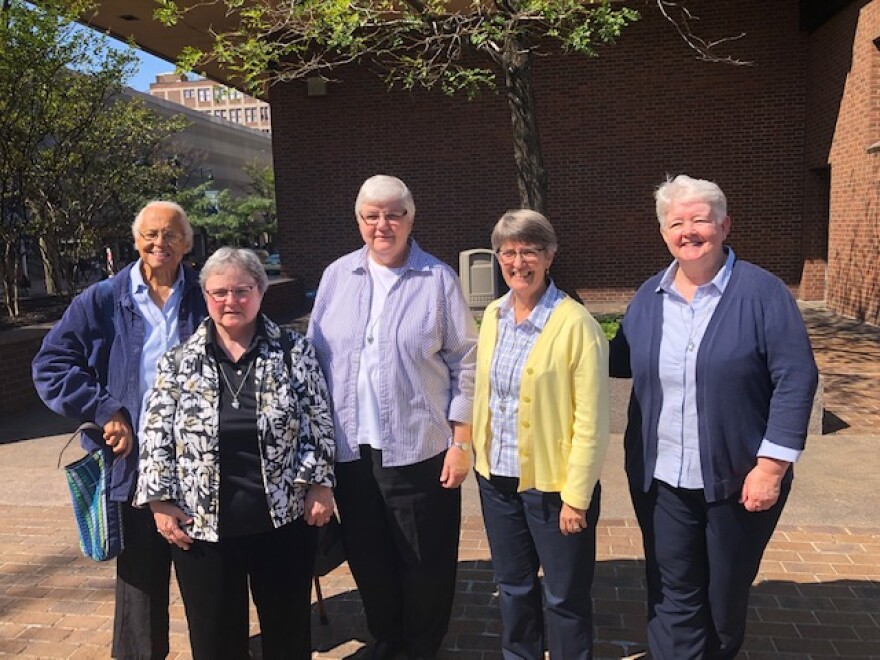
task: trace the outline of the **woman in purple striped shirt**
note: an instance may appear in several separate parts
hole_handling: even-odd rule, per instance
[[[349,564],[361,594],[370,631],[376,641],[366,658],[393,658],[404,652],[410,659],[435,657],[448,627],[455,585],[461,506],[460,487],[471,465],[470,431],[477,329],[452,268],[421,250],[411,236],[415,212],[412,194],[400,179],[378,174],[363,183],[355,204],[355,215],[365,246],[333,262],[323,274],[308,329],[332,394],[337,447],[336,496]]]

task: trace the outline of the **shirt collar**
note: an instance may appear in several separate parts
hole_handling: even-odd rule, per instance
[[[268,340],[268,335],[262,314],[258,314],[256,321],[256,330],[247,349],[243,355],[242,359],[250,359],[256,352],[262,341]],[[215,325],[213,320],[209,320],[206,329],[206,344],[214,354],[217,359],[230,361],[228,357],[219,344],[217,338]]]
[[[555,286],[555,283],[551,280],[547,288],[532,311],[524,322],[529,324],[539,331],[543,329],[555,307],[556,302],[565,295]],[[508,292],[501,300],[498,311],[499,317],[508,320],[513,324],[513,297],[512,292]]]
[[[726,245],[724,248],[727,254],[724,264],[712,280],[698,288],[709,287],[714,287],[721,294],[723,294],[729,282],[733,267],[736,258],[733,249]],[[674,284],[674,280],[678,267],[678,263],[675,259],[665,271],[655,291],[659,293],[663,292],[668,293],[675,291]]]
[[[401,272],[412,270],[422,270],[428,265],[428,255],[422,250],[414,239],[410,237],[408,240],[409,249],[406,261],[401,267]],[[354,272],[360,271],[365,272],[369,269],[368,258],[369,260],[369,250],[366,245],[360,251],[353,267]]]
[[[149,288],[144,279],[141,268],[142,262],[142,258],[138,260],[131,269],[130,276],[133,294],[141,294]],[[176,279],[172,287],[175,291],[180,290],[183,285],[184,279],[184,272],[182,264],[179,265]]]

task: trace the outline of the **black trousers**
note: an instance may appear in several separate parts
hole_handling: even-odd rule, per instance
[[[758,571],[763,553],[773,533],[790,491],[790,483],[783,486],[779,500],[772,508],[761,512],[747,512],[735,496],[719,502],[707,503],[702,491],[676,488],[655,480],[647,493],[631,486],[633,504],[643,535],[648,593],[648,642],[653,660],[733,660],[744,641],[750,587]]]
[[[122,660],[159,660],[165,658],[169,651],[169,617],[168,613],[171,555],[168,543],[156,530],[153,515],[149,509],[138,509],[127,504],[123,509],[123,532],[126,548],[116,559],[116,589],[112,657]]]
[[[299,519],[292,523],[265,533],[222,539],[218,542],[195,541],[189,550],[171,548],[175,569],[187,616],[192,653],[195,660],[248,660],[249,614],[248,591],[249,585],[260,623],[263,658],[267,660],[307,660],[311,655],[310,618],[310,596],[318,530]]]
[[[439,480],[445,453],[416,464],[398,467],[382,467],[380,451],[362,447],[360,461],[336,464],[337,486],[335,496],[342,523],[343,538],[349,564],[363,600],[369,631],[378,640],[401,644],[410,657],[434,657],[448,628],[455,589],[461,512],[461,489],[443,489]]]

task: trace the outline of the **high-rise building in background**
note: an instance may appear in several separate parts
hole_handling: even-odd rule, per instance
[[[174,73],[158,74],[155,82],[150,84],[149,91],[150,95],[208,114],[217,118],[222,119],[267,133],[271,133],[271,117],[269,104],[259,100],[238,90],[207,79],[190,80],[184,75]]]

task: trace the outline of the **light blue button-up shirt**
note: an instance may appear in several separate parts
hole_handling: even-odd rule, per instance
[[[698,437],[699,415],[696,405],[696,363],[701,343],[707,327],[728,284],[735,259],[734,250],[727,248],[728,252],[725,264],[711,281],[697,289],[689,304],[677,289],[674,280],[679,265],[674,261],[665,272],[656,290],[663,295],[663,323],[658,366],[663,400],[658,425],[657,461],[654,472],[655,478],[675,487],[691,489],[703,489],[703,481]],[[801,452],[784,447],[765,437],[757,455],[793,462],[799,458]]]
[[[378,402],[383,466],[411,465],[434,457],[451,446],[452,422],[471,424],[477,329],[453,269],[420,249],[415,241],[410,239],[409,254],[397,280],[388,293],[383,311],[374,330],[380,358],[374,384]],[[367,262],[367,247],[338,259],[325,270],[318,290],[308,330],[329,387],[333,403],[338,462],[350,462],[359,459],[357,382],[368,328],[373,284]]]
[[[526,361],[535,343],[553,311],[564,297],[552,281],[528,317],[517,325],[515,320],[512,294],[508,293],[502,300],[498,309],[498,338],[493,355],[490,377],[491,442],[490,459],[490,473],[496,475],[510,477],[519,477],[519,459],[517,430],[520,383]]]
[[[177,277],[170,295],[162,310],[150,299],[148,286],[144,281],[141,269],[142,262],[140,259],[130,271],[131,292],[139,314],[144,318],[145,340],[141,357],[139,381],[141,400],[141,410],[145,409],[147,397],[155,379],[158,361],[165,352],[179,343],[179,335],[178,320],[184,282],[183,267],[179,268]]]

